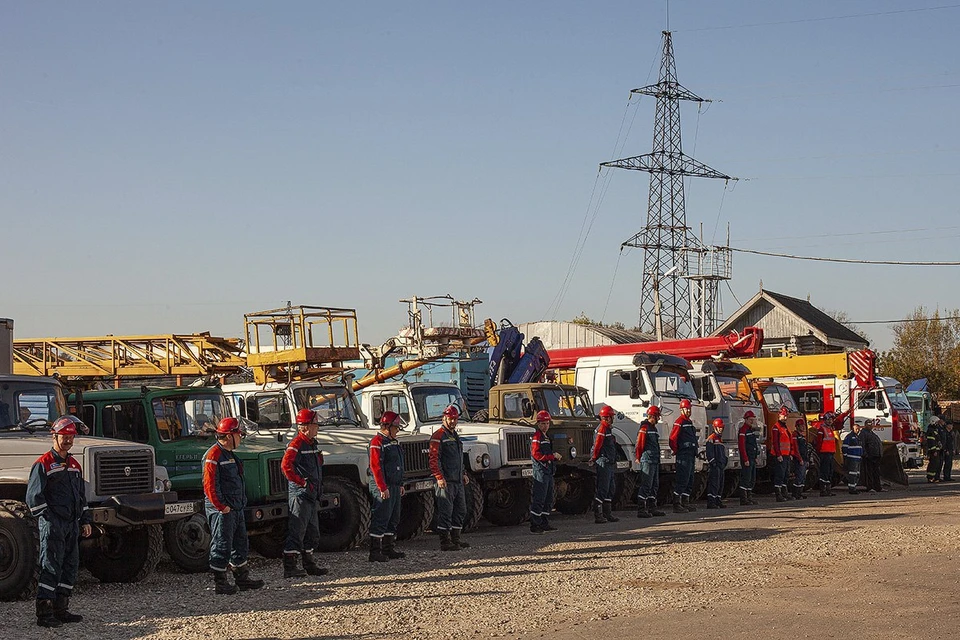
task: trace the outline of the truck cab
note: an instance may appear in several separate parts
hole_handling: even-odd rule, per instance
[[[698,398],[704,403],[707,423],[711,424],[718,417],[724,421],[723,441],[729,451],[735,454],[738,450],[738,431],[743,422],[743,415],[750,410],[761,420],[764,416],[763,406],[753,394],[749,380],[750,372],[744,365],[724,360],[708,360],[696,364],[692,374],[692,382]],[[729,455],[727,470],[736,470],[741,467],[740,455]]]

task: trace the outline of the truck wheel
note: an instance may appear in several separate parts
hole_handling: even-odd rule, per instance
[[[83,563],[93,576],[105,583],[129,583],[141,581],[150,575],[158,563],[163,550],[163,535],[161,525],[148,525],[142,527],[127,529],[115,529],[109,528],[86,549],[82,545],[83,555]]]
[[[694,479],[690,499],[692,501],[697,501],[702,499],[706,492],[708,477],[708,473],[702,471],[694,473]]]
[[[556,498],[555,509],[561,513],[569,515],[581,515],[587,512],[592,506],[595,490],[595,477],[591,474],[577,474],[570,475],[558,480],[563,483],[564,492]]]
[[[673,474],[666,477],[661,476],[659,480],[659,487],[657,499],[658,505],[662,506],[671,504],[673,500],[673,491],[674,481]]]
[[[35,520],[29,514],[29,510],[23,502],[12,501],[0,501],[0,601],[5,601],[35,597],[39,575],[39,534]]]
[[[168,554],[178,568],[188,573],[206,572],[209,568],[209,556],[211,536],[207,519],[204,513],[196,513],[189,517],[163,524],[164,545]]]
[[[470,474],[470,483],[464,487],[467,511],[464,523],[464,530],[468,531],[475,528],[485,513],[485,492],[478,476]]]
[[[287,535],[287,527],[285,521],[275,525],[265,532],[249,535],[249,543],[251,548],[263,557],[273,559],[278,559],[282,557]]]
[[[638,475],[632,471],[627,471],[616,475],[616,484],[613,502],[613,510],[624,510],[636,504],[637,484]]]
[[[529,517],[531,493],[531,483],[527,481],[513,481],[494,482],[485,495],[486,503],[483,510],[483,515],[493,524],[497,526],[514,526],[520,524]]]
[[[431,524],[434,515],[435,507],[434,495],[432,491],[425,491],[404,495],[401,500],[401,518],[396,533],[397,540],[403,541],[412,539],[424,533]]]
[[[738,470],[725,472],[724,484],[721,498],[730,498],[738,491],[740,477]]]
[[[365,487],[361,487],[345,478],[337,477],[325,477],[323,483],[324,492],[339,494],[340,505],[338,509],[321,512],[319,522],[320,540],[316,548],[319,551],[343,551],[356,548],[369,534],[371,515],[370,501]]]

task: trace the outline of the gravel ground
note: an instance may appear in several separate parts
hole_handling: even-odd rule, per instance
[[[679,619],[721,624],[713,612],[726,610],[731,633],[743,628],[743,613],[766,621],[780,599],[797,597],[805,602],[840,608],[857,580],[881,586],[914,567],[959,557],[960,485],[917,485],[880,494],[845,495],[778,504],[763,496],[759,507],[732,506],[721,514],[701,508],[695,513],[639,521],[632,512],[620,512],[621,522],[594,526],[591,517],[555,517],[559,532],[534,537],[523,528],[508,529],[487,527],[463,537],[475,547],[459,552],[439,552],[436,537],[426,536],[401,546],[408,558],[383,564],[367,563],[365,550],[321,556],[333,573],[318,579],[282,580],[279,560],[250,559],[254,574],[267,580],[266,588],[231,596],[215,596],[209,575],[185,575],[166,562],[146,582],[130,585],[102,585],[84,572],[71,607],[86,616],[84,623],[50,631],[36,628],[32,602],[3,603],[6,621],[2,638],[382,638],[591,637],[612,633],[631,638],[639,620],[664,620],[657,637],[684,637],[705,627],[661,633]],[[886,605],[865,601],[857,613],[874,620]],[[892,578],[874,568],[899,567]]]

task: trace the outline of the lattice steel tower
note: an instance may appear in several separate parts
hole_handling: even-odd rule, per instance
[[[630,92],[656,97],[656,115],[652,153],[603,163],[600,166],[644,171],[651,173],[646,226],[621,245],[644,249],[643,281],[640,305],[640,327],[642,331],[657,333],[657,297],[661,308],[662,334],[664,338],[707,335],[715,328],[719,309],[717,281],[730,278],[730,252],[728,247],[708,247],[692,234],[686,224],[683,178],[687,176],[735,180],[684,154],[681,146],[680,101],[709,102],[683,87],[677,80],[671,33],[664,30],[659,82]],[[693,295],[697,308],[690,308]]]

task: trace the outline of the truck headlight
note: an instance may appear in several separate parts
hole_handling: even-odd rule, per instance
[[[166,492],[172,490],[172,484],[169,479],[159,478],[155,478],[155,492],[160,493]]]
[[[490,467],[490,457],[488,453],[485,453],[478,457],[478,461],[482,467],[486,469]]]

